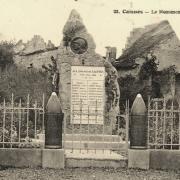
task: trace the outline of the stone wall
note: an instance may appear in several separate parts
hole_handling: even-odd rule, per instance
[[[22,43],[24,42],[21,40],[15,45],[14,50],[14,54],[15,52],[14,59],[16,65],[24,67],[26,68],[30,66],[30,64],[34,65],[32,66],[39,69],[43,66],[41,65],[49,65],[47,64],[51,63],[51,56],[57,57],[57,49],[58,49],[50,40],[46,43],[42,37],[38,35],[34,35],[34,37],[26,43]]]
[[[56,49],[52,49],[54,50],[50,50],[42,52],[37,52],[33,54],[24,55],[20,55],[18,54],[14,56],[15,64],[17,64],[17,66],[21,67],[26,68],[30,66],[30,64],[33,64],[33,67],[40,69],[42,68],[42,65],[49,65],[47,64],[51,63],[51,56],[57,57],[58,50]]]

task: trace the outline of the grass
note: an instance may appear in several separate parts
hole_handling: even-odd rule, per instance
[[[39,169],[27,168],[23,169],[15,168],[9,168],[7,169],[2,169],[0,172],[0,179],[3,180],[24,180],[22,179],[31,180],[176,180],[180,179],[180,171],[174,171],[148,170],[149,171],[142,170],[138,170],[122,168],[121,169],[105,168],[67,168],[63,170],[45,169],[37,168]]]

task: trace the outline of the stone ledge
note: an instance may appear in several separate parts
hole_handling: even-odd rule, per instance
[[[0,165],[2,166],[19,167],[41,167],[42,163],[42,150],[40,149],[29,149],[11,148],[13,149],[7,148],[3,148],[5,149],[0,149]]]
[[[150,168],[155,169],[168,169],[175,170],[180,169],[180,150],[160,150],[156,149],[158,150],[150,150]]]
[[[59,169],[64,168],[65,163],[64,150],[62,149],[29,149],[21,148],[23,149],[17,148],[11,148],[13,149],[7,148],[3,148],[5,149],[0,149],[0,166],[19,167],[31,167],[35,168],[37,167],[50,168],[54,168]]]

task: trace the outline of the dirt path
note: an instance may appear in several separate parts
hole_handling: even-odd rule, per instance
[[[64,170],[42,169],[32,169],[28,168],[24,169],[12,168],[8,168],[10,169],[1,170],[0,173],[0,180],[180,180],[180,171],[160,171],[152,170],[146,171],[138,170],[126,169],[122,169],[90,168],[68,168]]]

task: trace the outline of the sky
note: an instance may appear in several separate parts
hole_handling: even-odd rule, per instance
[[[17,41],[21,39],[25,42],[30,39],[35,35],[41,35],[47,43],[49,39],[57,46],[59,45],[62,39],[62,33],[63,27],[67,20],[72,9],[75,9],[79,12],[88,31],[93,37],[96,44],[96,52],[102,55],[105,55],[105,46],[113,46],[117,47],[117,55],[119,56],[125,46],[127,38],[134,27],[135,28],[143,27],[146,25],[159,22],[163,20],[168,20],[179,38],[180,36],[180,14],[171,15],[151,14],[114,14],[113,10],[117,9],[121,12],[123,9],[130,10],[142,10],[146,11],[157,10],[180,10],[180,0],[150,0],[152,1],[144,0],[0,0],[0,40],[12,40]]]

